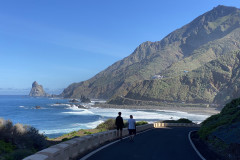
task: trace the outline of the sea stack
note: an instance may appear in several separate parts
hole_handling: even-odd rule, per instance
[[[45,92],[41,84],[40,86],[35,80],[32,85],[32,88],[29,94],[29,96],[36,97],[45,97],[49,95],[46,93]]]

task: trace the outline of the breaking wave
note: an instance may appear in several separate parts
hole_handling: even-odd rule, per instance
[[[75,115],[93,115],[94,113],[86,109],[82,109],[76,112],[62,112],[62,114],[66,114]]]
[[[66,128],[57,129],[41,130],[40,129],[40,133],[47,134],[47,135],[50,134],[57,134],[62,133],[60,134],[69,133],[75,131],[77,131],[81,129],[90,129],[94,128],[101,123],[104,122],[103,120],[99,120],[97,121],[86,123],[77,123],[71,124],[71,125],[66,127]]]

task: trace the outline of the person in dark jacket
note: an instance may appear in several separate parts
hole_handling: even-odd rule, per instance
[[[122,130],[124,126],[123,119],[121,116],[121,112],[118,113],[119,116],[116,117],[115,124],[117,128],[117,136],[121,138],[122,138]],[[120,134],[119,136],[119,132],[120,130]]]

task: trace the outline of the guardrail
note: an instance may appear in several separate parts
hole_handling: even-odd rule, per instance
[[[164,123],[158,122],[160,123],[156,122],[158,123],[154,123],[154,128],[170,127],[200,127],[201,125],[200,124],[188,123]]]
[[[23,159],[24,160],[69,160],[85,154],[91,150],[92,150],[107,142],[109,142],[118,138],[116,130],[111,130],[109,131],[101,132],[69,140],[50,147],[40,151],[34,154]],[[153,128],[174,127],[180,126],[179,127],[185,126],[183,127],[200,127],[200,125],[198,124],[186,123],[163,123],[157,122],[157,123],[138,126],[136,128],[138,133],[139,132]],[[128,135],[128,129],[124,128],[122,132],[123,137]]]
[[[73,139],[63,142],[40,151],[34,154],[23,159],[24,160],[69,160],[85,154],[91,150],[92,150],[107,142],[114,140],[118,138],[116,130],[111,130],[109,131],[101,132]],[[136,128],[137,132],[140,132],[148,129],[153,128],[154,124],[148,124],[144,125],[138,126]],[[127,136],[128,134],[128,129],[124,127],[122,134],[123,136]]]

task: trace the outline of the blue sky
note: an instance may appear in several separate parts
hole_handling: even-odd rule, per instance
[[[159,41],[171,32],[190,22],[198,16],[210,10],[218,5],[232,6],[240,8],[240,0],[203,0],[199,1],[191,0],[183,0],[179,1],[173,0],[164,1],[156,0],[88,0],[43,0],[39,1],[35,0],[8,0],[0,2],[0,94],[28,94],[30,88],[33,81],[36,81],[47,89],[52,90],[56,90],[65,88],[73,82],[79,82],[90,78],[114,63],[131,54],[138,45],[146,41]]]

